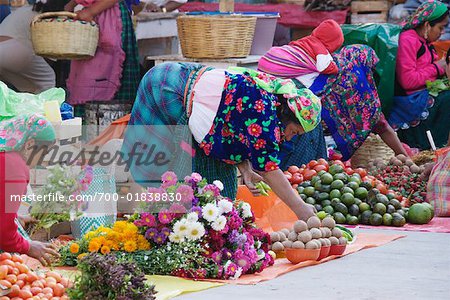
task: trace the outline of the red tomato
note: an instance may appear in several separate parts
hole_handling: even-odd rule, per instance
[[[332,160],[340,160],[344,157],[339,153],[335,152],[335,154],[334,152],[330,158]]]
[[[376,185],[376,187],[382,194],[386,195],[388,191],[387,187],[383,184],[380,183]]]
[[[315,160],[311,160],[307,165],[310,169],[314,168],[314,166],[315,166],[319,163]]]
[[[299,169],[298,173],[300,174],[304,174],[303,173],[305,169],[303,168],[299,168]]]
[[[351,162],[348,160],[344,162],[345,167],[351,167]]]
[[[319,172],[323,170],[324,171],[328,171],[328,165],[323,165],[319,164],[315,166],[314,167],[313,169],[317,172]]]
[[[345,167],[345,172],[349,175],[350,175],[354,174],[354,170],[350,167],[346,168]]]
[[[303,176],[300,174],[296,174],[294,175],[293,175],[292,179],[292,183],[294,184],[298,184],[297,185],[301,183],[303,180]]]
[[[298,173],[299,172],[299,168],[297,166],[293,165],[294,166],[290,166],[288,169],[288,171],[292,174]]]
[[[345,166],[343,162],[339,160],[335,160],[334,162],[333,160],[333,164],[336,164],[342,166],[342,168],[346,169],[345,168]]]
[[[354,171],[357,173],[361,176],[361,178],[365,177],[367,175],[367,171],[365,169],[361,168],[358,168]]]
[[[311,180],[312,178],[313,177],[317,175],[317,172],[314,170],[305,170],[304,175],[303,173],[304,180]]]
[[[318,158],[318,162],[317,160],[318,164],[329,166],[327,165],[329,165],[327,160],[326,160],[322,158],[320,158],[319,160]]]
[[[292,188],[296,190],[298,188],[298,184],[294,184],[293,183]]]

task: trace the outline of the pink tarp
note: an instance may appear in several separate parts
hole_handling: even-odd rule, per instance
[[[450,217],[445,218],[443,217],[434,217],[430,223],[422,225],[409,224],[409,222],[402,227],[380,226],[376,226],[358,225],[358,228],[365,229],[385,229],[389,230],[408,231],[428,232],[443,233],[450,233]],[[351,226],[346,225],[350,228]]]
[[[341,24],[345,23],[348,10],[326,11],[320,11],[306,12],[302,6],[291,4],[264,4],[256,5],[240,3],[235,3],[235,12],[278,12],[280,15],[279,24],[295,28],[313,28],[318,26],[323,21],[327,19],[332,19]],[[219,11],[219,3],[188,2],[181,7],[180,11],[186,12],[201,11]]]

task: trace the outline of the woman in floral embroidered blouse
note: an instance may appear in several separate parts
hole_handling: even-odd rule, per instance
[[[281,80],[266,74],[244,69],[224,70],[208,68],[195,64],[167,63],[155,67],[146,74],[141,83],[128,125],[178,125],[187,124],[192,135],[196,141],[193,171],[199,172],[210,181],[221,180],[226,188],[222,193],[231,198],[235,198],[237,188],[236,167],[240,170],[245,184],[256,195],[260,194],[254,184],[262,180],[266,181],[277,195],[294,211],[299,218],[305,220],[314,214],[314,208],[303,201],[293,189],[278,166],[280,146],[283,140],[289,140],[296,135],[313,130],[320,121],[321,104],[319,99],[307,89],[298,89],[291,80]],[[148,167],[132,163],[131,174],[138,183],[144,185],[150,171]],[[141,137],[128,127],[125,136],[123,152],[128,154]],[[142,136],[142,141],[148,140],[148,136]],[[172,136],[169,142],[173,143]]]

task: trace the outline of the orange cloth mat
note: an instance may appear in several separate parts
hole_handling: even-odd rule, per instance
[[[102,132],[93,140],[89,142],[89,145],[101,146],[103,145],[110,140],[115,139],[122,139],[131,115],[129,114],[119,119],[114,121]]]
[[[320,261],[307,261],[295,265],[291,263],[285,258],[277,259],[272,267],[267,268],[263,272],[255,274],[244,275],[237,280],[207,280],[209,281],[233,284],[237,284],[248,285],[270,280],[287,273],[304,267],[313,266],[322,263],[366,249],[381,246],[406,236],[402,235],[360,233],[357,237],[356,241],[348,246],[343,254],[339,256],[330,256],[325,258]]]
[[[444,41],[438,41],[434,43],[433,44],[438,54],[439,58],[445,57],[445,56],[447,52],[449,48],[450,50],[450,41],[448,40]]]

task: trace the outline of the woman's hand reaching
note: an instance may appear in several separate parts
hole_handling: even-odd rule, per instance
[[[77,14],[76,19],[79,20],[89,22],[93,21],[95,16],[95,15],[91,13],[89,9],[84,9],[80,11],[77,11],[76,14]]]

